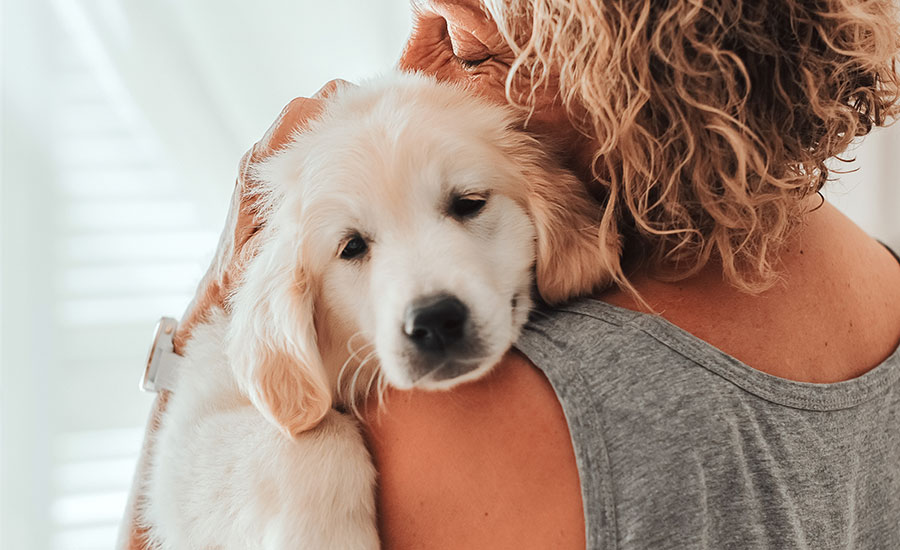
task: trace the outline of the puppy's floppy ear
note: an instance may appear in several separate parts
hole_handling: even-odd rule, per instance
[[[287,437],[292,438],[317,426],[332,406],[332,395],[318,349],[314,318],[314,293],[309,275],[297,266],[296,239],[277,235],[273,232],[266,235],[259,255],[253,259],[248,267],[242,284],[232,297],[232,315],[229,343],[229,356],[239,386],[266,418],[278,426]]]
[[[621,268],[621,240],[612,211],[593,198],[583,184],[570,172],[556,165],[549,155],[538,149],[534,142],[521,142],[514,156],[522,173],[525,189],[524,201],[534,222],[537,234],[536,253],[536,277],[537,287],[542,299],[550,304],[562,302],[577,296],[585,296],[608,286],[615,281],[623,280]]]

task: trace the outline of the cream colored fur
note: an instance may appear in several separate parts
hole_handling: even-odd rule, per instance
[[[355,421],[347,415],[331,410],[315,430],[294,439],[284,438],[241,393],[230,371],[226,341],[228,318],[220,309],[193,334],[179,368],[180,375],[155,442],[155,451],[143,514],[144,521],[150,528],[151,548],[178,550],[217,548],[224,550],[349,549],[370,549],[379,547],[374,521],[374,470]]]
[[[361,549],[379,546],[374,524],[374,471],[354,420],[334,407],[353,410],[374,385],[442,389],[485,375],[515,341],[531,310],[533,285],[547,302],[561,301],[608,284],[618,257],[618,242],[600,242],[597,207],[574,176],[556,167],[533,139],[517,129],[516,114],[419,75],[393,75],[339,92],[320,117],[284,151],[259,167],[255,176],[264,184],[257,201],[267,221],[258,238],[259,248],[230,304],[230,314],[219,311],[193,334],[158,439],[144,517],[159,548],[318,548]],[[472,355],[448,360],[422,376],[423,361],[404,334],[404,313],[416,299],[437,294],[455,295],[469,309]],[[459,197],[484,198],[484,207],[471,217],[452,216],[452,206]],[[367,243],[366,253],[351,260],[341,255],[355,234]],[[459,376],[434,375],[447,367]]]

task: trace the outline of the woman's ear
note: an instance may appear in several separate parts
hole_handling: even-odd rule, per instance
[[[229,359],[239,386],[257,408],[288,437],[292,438],[317,426],[332,406],[332,395],[317,345],[314,317],[314,291],[308,275],[297,263],[296,240],[270,234],[265,236],[260,252],[251,262],[240,285],[231,300],[232,312],[229,339]]]
[[[541,298],[549,304],[559,303],[578,296],[587,296],[608,286],[621,278],[621,240],[612,211],[605,211],[605,206],[593,198],[580,180],[568,171],[557,167],[545,153],[536,153],[531,146],[531,151],[517,155],[526,188],[524,199],[536,229],[536,283]]]

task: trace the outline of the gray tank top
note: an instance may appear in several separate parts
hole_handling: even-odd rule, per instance
[[[556,392],[567,419],[580,476],[588,549],[735,548],[900,549],[900,350],[858,379],[832,384],[810,384],[780,379],[752,368],[658,317],[630,311],[597,301],[585,300],[534,315],[516,346],[545,373]]]

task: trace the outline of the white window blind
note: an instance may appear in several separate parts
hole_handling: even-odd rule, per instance
[[[4,225],[3,244],[13,243],[11,254],[3,254],[5,270],[13,263],[31,283],[24,308],[26,342],[4,341],[4,347],[24,347],[22,364],[4,364],[2,384],[5,396],[20,392],[17,409],[4,402],[3,432],[17,432],[20,437],[4,437],[0,451],[4,488],[0,547],[63,550],[112,549],[141,444],[144,424],[152,398],[136,389],[154,321],[162,314],[179,315],[189,301],[216,245],[218,231],[201,212],[198,196],[180,176],[151,126],[117,78],[90,32],[63,3],[37,2],[29,6],[18,3],[25,21],[41,30],[41,37],[32,36],[32,72],[21,76],[43,90],[38,98],[20,94],[6,120],[35,113],[20,129],[19,140],[36,139],[31,158],[5,158],[17,176],[3,180],[4,188],[28,192],[27,212],[16,212],[15,204],[4,203],[4,211],[21,217],[15,227]],[[221,187],[221,197],[209,197],[221,205],[231,192],[226,180]],[[9,484],[16,491],[13,497],[5,492]],[[17,288],[4,289],[14,295]]]
[[[179,314],[188,302],[218,237],[215,228],[203,227],[194,196],[176,176],[149,124],[135,108],[125,117],[121,110],[131,102],[120,87],[105,85],[90,59],[89,37],[78,34],[79,26],[65,20],[66,12],[57,12],[61,24],[54,40],[55,97],[50,138],[55,173],[44,197],[57,213],[47,232],[51,246],[45,259],[52,278],[52,331],[56,339],[49,374],[54,383],[50,388],[51,474],[49,488],[49,547],[55,550],[109,549],[115,539],[141,441],[150,396],[136,392],[137,380],[153,322],[161,313]]]

